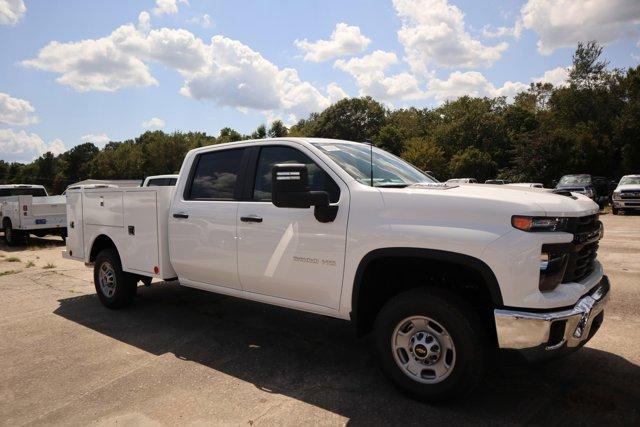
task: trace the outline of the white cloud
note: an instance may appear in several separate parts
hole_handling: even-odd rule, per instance
[[[158,15],[167,14],[173,14],[178,13],[179,9],[178,6],[178,2],[183,4],[188,5],[188,0],[156,0],[156,6],[153,10],[154,14]]]
[[[49,151],[56,155],[66,151],[64,144],[61,140],[55,139],[48,146],[40,136],[34,133],[28,133],[23,130],[17,132],[11,129],[0,129],[0,158],[9,161],[28,162],[41,155]]]
[[[142,128],[155,130],[164,128],[166,124],[164,120],[157,117],[155,117],[143,122],[141,125]]]
[[[304,60],[315,62],[320,62],[343,56],[356,54],[364,50],[369,44],[371,40],[362,34],[359,27],[355,26],[350,26],[345,23],[338,23],[331,35],[329,40],[318,40],[314,42],[310,42],[306,39],[294,41],[295,46],[305,53]]]
[[[521,9],[522,20],[525,28],[535,31],[540,37],[537,43],[539,52],[543,54],[549,54],[559,47],[574,46],[578,41],[597,40],[601,43],[606,43],[621,38],[637,36],[640,32],[640,0],[584,0],[580,1],[570,0],[529,0]]]
[[[146,11],[144,11],[139,13],[138,20],[138,28],[141,32],[145,33],[149,31],[151,27],[150,20],[150,14]]]
[[[87,134],[82,136],[81,139],[83,143],[87,143],[89,142],[94,144],[99,147],[104,147],[107,143],[111,141],[110,137],[104,133],[99,133],[101,134]]]
[[[328,84],[326,90],[330,103],[334,103],[342,99],[350,97],[337,83],[333,82]]]
[[[0,123],[14,125],[20,125],[22,126],[32,124],[38,122],[38,118],[34,115],[35,109],[28,101],[18,98],[14,98],[7,94],[0,92]]]
[[[533,78],[533,82],[551,83],[553,86],[558,87],[567,85],[567,81],[569,72],[567,67],[559,67],[546,71],[542,76]]]
[[[414,73],[425,74],[431,64],[447,67],[460,67],[471,68],[479,66],[488,66],[500,58],[503,51],[507,49],[508,44],[503,42],[493,46],[487,46],[471,36],[465,28],[464,15],[458,7],[451,5],[445,0],[394,0],[393,4],[402,21],[402,27],[398,32],[398,39],[404,47],[406,58]]]
[[[186,78],[181,94],[197,99],[211,100],[220,105],[264,111],[271,110],[282,110],[290,114],[305,114],[323,109],[330,104],[329,99],[323,95],[311,84],[300,79],[296,70],[289,68],[281,69],[242,43],[219,35],[212,38],[209,45],[186,30],[165,28],[152,30],[147,33],[140,31],[132,23],[116,28],[109,36],[94,40],[66,43],[52,42],[40,51],[37,58],[21,62],[26,66],[61,73],[57,81],[80,91],[112,91],[127,87],[157,85],[156,79],[150,75],[147,62],[156,61],[177,71]]]
[[[405,72],[390,76],[385,75],[385,70],[390,66],[398,62],[397,56],[394,53],[377,50],[372,53],[359,58],[353,58],[349,60],[338,60],[334,63],[334,67],[349,73],[354,77],[359,88],[359,95],[364,96],[369,95],[379,100],[386,101],[417,99],[424,97],[424,93],[419,89],[419,82],[412,74]]]
[[[50,144],[48,148],[48,151],[52,152],[54,155],[58,155],[63,153],[68,150],[67,149],[64,143],[61,139],[54,139]]]
[[[61,43],[53,41],[40,50],[36,58],[21,62],[24,66],[62,74],[55,80],[61,84],[70,86],[78,91],[112,91],[131,86],[143,86],[158,85],[157,80],[152,77],[146,64],[141,60],[123,50],[118,44],[118,36],[122,33],[134,33],[139,34],[132,25],[126,25],[116,30],[110,36],[97,39],[90,39],[77,42]]]
[[[0,25],[14,25],[18,23],[22,18],[26,11],[26,7],[23,0],[0,0]]]
[[[512,37],[516,39],[520,38],[522,34],[522,20],[517,20],[513,27],[507,27],[503,26],[495,28],[489,25],[484,26],[482,30],[483,36],[487,38]]]
[[[266,111],[271,110],[282,110],[299,115],[303,115],[320,110],[329,105],[329,100],[308,82],[301,81],[296,70],[289,68],[281,69],[241,42],[218,35],[212,38],[208,50],[207,64],[204,68],[190,75],[181,90],[183,95],[197,99],[213,100],[218,105]]]
[[[188,20],[189,23],[197,24],[203,28],[211,28],[214,24],[212,19],[210,15],[205,13],[204,15],[194,17]]]
[[[474,71],[465,72],[455,71],[445,80],[435,79],[431,80],[428,85],[428,93],[440,102],[455,99],[462,96],[482,97],[487,96],[491,97],[504,96],[510,99],[519,92],[527,89],[529,85],[519,82],[514,82],[508,81],[501,87],[497,88],[489,81],[480,72]]]

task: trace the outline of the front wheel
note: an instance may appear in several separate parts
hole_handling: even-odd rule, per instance
[[[483,378],[488,360],[488,339],[482,323],[474,311],[463,303],[454,295],[438,289],[419,288],[405,292],[395,297],[384,306],[378,315],[375,324],[375,347],[378,360],[383,371],[400,390],[412,397],[420,400],[434,402],[461,398],[471,392]]]
[[[109,248],[101,251],[97,256],[94,265],[94,282],[97,294],[102,304],[108,308],[114,309],[124,307],[130,304],[135,296],[137,285],[137,281],[134,275],[123,271],[118,253],[113,249]]]

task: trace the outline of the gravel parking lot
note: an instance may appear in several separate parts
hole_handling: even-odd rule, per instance
[[[497,369],[470,400],[451,406],[429,406],[404,398],[382,377],[369,353],[367,339],[356,339],[349,323],[180,287],[169,283],[139,289],[139,297],[131,308],[114,312],[100,306],[93,287],[91,270],[81,264],[62,259],[60,238],[33,239],[30,248],[0,248],[0,425],[43,424],[247,424],[421,424],[447,423],[502,424],[640,424],[640,216],[602,216],[606,231],[599,253],[614,288],[603,326],[588,346],[569,358],[551,363],[534,365],[510,364]]]

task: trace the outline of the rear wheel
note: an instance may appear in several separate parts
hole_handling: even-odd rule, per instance
[[[118,253],[112,247],[101,251],[96,258],[94,265],[94,280],[96,291],[101,302],[105,306],[112,309],[121,308],[130,304],[135,296],[137,285],[137,281],[134,275],[123,271]]]
[[[378,360],[383,371],[401,391],[416,399],[434,402],[461,398],[471,392],[483,378],[488,360],[488,341],[481,321],[472,309],[459,301],[453,294],[436,289],[421,288],[405,292],[395,297],[384,306],[378,315],[375,324],[375,347]]]
[[[16,246],[22,243],[25,239],[24,233],[19,230],[13,229],[10,221],[5,224],[4,231],[5,242],[9,246]]]

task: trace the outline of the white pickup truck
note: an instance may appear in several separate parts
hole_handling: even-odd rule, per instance
[[[93,264],[95,287],[102,304],[110,308],[123,307],[133,300],[138,281],[178,279],[181,285],[349,320],[360,334],[372,332],[375,353],[384,373],[405,393],[424,400],[442,400],[462,396],[479,383],[491,358],[500,350],[513,350],[532,360],[566,354],[588,342],[601,324],[610,284],[595,256],[603,231],[596,204],[583,195],[557,195],[535,189],[506,186],[441,184],[397,157],[363,143],[309,138],[284,138],[223,144],[191,150],[186,156],[175,187],[124,188],[68,190],[69,233],[65,257]]]
[[[49,196],[42,185],[13,184],[0,185],[0,218],[6,243],[10,246],[14,246],[23,243],[30,233],[40,237],[51,234],[58,235],[66,239],[66,200],[64,196]]]

